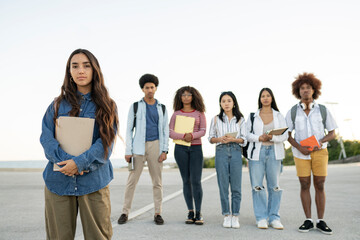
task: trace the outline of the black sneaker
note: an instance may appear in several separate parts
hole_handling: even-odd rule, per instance
[[[204,223],[203,217],[202,216],[200,212],[201,211],[196,211],[195,222],[196,225],[203,225]]]
[[[118,222],[118,224],[125,224],[127,222],[128,218],[129,217],[125,214],[123,214],[119,217]]]
[[[187,224],[191,224],[195,223],[194,211],[189,211],[187,218],[185,222]]]
[[[308,231],[314,228],[314,226],[313,222],[309,220],[305,220],[303,224],[299,227],[299,232],[310,232]]]
[[[154,216],[154,222],[158,225],[163,225],[164,223],[164,221],[162,217],[160,216],[162,215],[158,215]]]
[[[333,233],[332,231],[327,225],[325,221],[320,220],[319,223],[316,224],[316,228],[321,232],[325,234],[331,235]]]

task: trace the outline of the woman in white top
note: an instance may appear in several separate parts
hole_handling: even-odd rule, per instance
[[[287,140],[288,135],[287,132],[280,135],[270,135],[266,133],[271,130],[286,127],[286,122],[283,116],[279,111],[272,91],[268,88],[263,88],[260,92],[258,102],[258,112],[250,114],[246,124],[247,132],[247,139],[249,143],[247,153],[249,161],[249,171],[252,188],[253,206],[258,228],[268,229],[268,221],[272,227],[276,229],[283,229],[280,219],[279,211],[282,191],[279,186],[279,179],[281,167],[281,163],[285,156],[284,146],[283,142]],[[268,195],[266,190],[263,185],[264,177],[266,178]]]
[[[235,95],[231,92],[223,92],[220,96],[219,100],[220,106],[220,113],[213,118],[210,127],[209,139],[210,143],[216,143],[216,149],[215,164],[220,195],[222,213],[224,217],[223,227],[228,228],[239,228],[240,226],[238,218],[240,208],[241,196],[242,166],[242,151],[241,146],[246,146],[246,131],[245,120],[239,108]],[[229,193],[229,184],[231,189],[231,208],[230,210]]]

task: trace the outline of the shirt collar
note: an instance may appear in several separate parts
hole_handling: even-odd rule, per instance
[[[159,103],[159,102],[156,98],[155,100],[155,105],[158,105]],[[143,103],[147,104],[144,99],[143,97],[140,101],[141,102],[145,102]]]
[[[224,113],[223,112],[223,117],[222,117],[224,121],[228,119],[227,115]],[[236,116],[232,116],[234,117],[228,122],[231,122],[234,118],[236,121]]]
[[[82,92],[77,91],[78,95],[79,95],[84,99],[90,101],[92,100],[91,96],[91,92],[90,92],[86,94],[80,93]]]

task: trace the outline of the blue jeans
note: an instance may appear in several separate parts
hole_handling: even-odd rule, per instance
[[[238,144],[232,143],[227,144],[221,144],[216,147],[215,165],[217,174],[217,177],[220,195],[221,205],[223,215],[231,215],[238,216],[239,214],[241,199],[241,193],[242,171],[242,152],[241,148]],[[229,184],[231,189],[231,212],[230,214],[229,199]]]
[[[259,161],[249,160],[249,167],[250,177],[252,189],[253,203],[254,213],[257,221],[264,219],[268,219],[270,223],[274,220],[280,220],[279,210],[282,193],[283,190],[279,188],[279,177],[281,169],[281,160],[276,160],[274,150],[274,146],[261,146],[260,152]],[[264,176],[266,177],[268,196],[266,195],[266,191],[263,185]]]
[[[183,193],[188,210],[194,210],[193,202],[195,202],[196,211],[201,211],[201,207],[203,194],[201,182],[202,173],[203,165],[203,154],[201,145],[195,145],[190,147],[176,144],[174,153],[175,159],[179,168],[183,183]]]

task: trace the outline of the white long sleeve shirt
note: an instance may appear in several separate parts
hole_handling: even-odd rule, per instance
[[[264,124],[259,114],[261,110],[259,110],[254,114],[253,131],[251,133],[251,121],[250,114],[246,123],[247,134],[246,134],[248,142],[250,143],[248,149],[248,158],[251,160],[259,161],[260,150],[262,145],[262,141],[259,141],[259,137],[263,134],[263,130]],[[285,158],[284,141],[288,140],[288,130],[281,135],[274,135],[271,140],[274,144],[275,157],[277,160],[281,160]],[[287,127],[285,119],[281,113],[273,109],[273,120],[275,129]]]
[[[223,117],[224,122],[223,120],[222,122],[218,116],[213,117],[211,122],[208,140],[209,140],[210,143],[212,138],[219,138],[223,136],[228,133],[234,132],[238,132],[236,138],[240,139],[240,138],[244,140],[244,143],[238,145],[242,146],[246,146],[247,142],[246,137],[246,131],[245,120],[242,116],[238,122],[235,121],[237,120],[235,116],[229,121],[228,117],[224,114]],[[216,145],[222,144],[220,143],[216,143]],[[216,122],[215,124],[215,120],[216,118]]]

